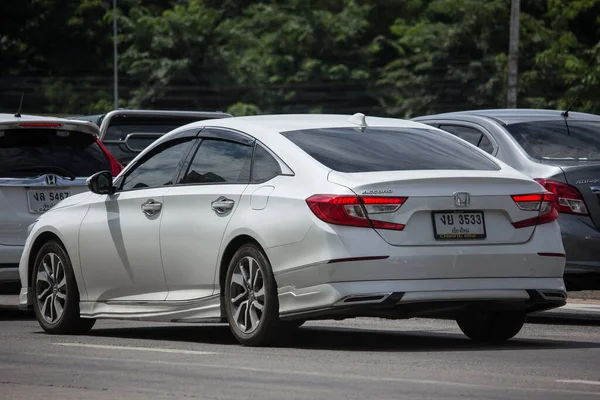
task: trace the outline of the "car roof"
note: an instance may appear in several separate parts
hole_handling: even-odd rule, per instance
[[[277,115],[265,115],[227,118],[211,120],[205,120],[192,123],[177,129],[177,131],[208,126],[222,127],[234,129],[242,131],[252,135],[260,140],[267,135],[289,131],[341,127],[359,127],[356,123],[349,122],[350,115],[328,114],[281,114]],[[390,127],[423,128],[431,129],[431,127],[417,122],[392,118],[386,118],[365,116],[365,121],[367,126],[376,127]]]
[[[28,115],[15,116],[14,114],[0,113],[0,127],[9,128],[9,129],[34,128],[34,127],[23,128],[20,124],[25,123],[61,123],[60,130],[79,131],[97,136],[99,136],[99,128],[93,122],[77,120],[69,120],[64,118],[44,116]],[[38,127],[41,128],[50,128],[48,127]]]
[[[445,113],[420,117],[413,119],[416,121],[423,119],[442,119],[446,118],[451,119],[458,118],[462,118],[466,116],[472,116],[488,118],[494,120],[502,125],[506,125],[525,122],[552,120],[560,120],[564,119],[562,110],[532,109],[487,109],[483,110],[474,110]],[[600,116],[592,114],[570,111],[568,114],[568,120],[600,121]]]

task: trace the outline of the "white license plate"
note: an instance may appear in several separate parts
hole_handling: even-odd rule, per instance
[[[453,211],[449,212],[436,212],[432,213],[435,238],[439,240],[459,240],[482,239],[486,237],[486,232],[484,216],[484,212],[474,212]]]
[[[47,211],[59,202],[65,199],[70,196],[71,192],[64,190],[28,190],[27,194],[28,196],[28,204],[30,213],[43,213]]]

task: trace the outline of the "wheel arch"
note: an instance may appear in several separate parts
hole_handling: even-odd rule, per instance
[[[268,259],[268,256],[264,248],[255,237],[249,234],[246,233],[240,234],[231,239],[222,253],[218,271],[218,281],[221,297],[225,294],[223,290],[229,264],[237,250],[244,245],[250,243],[256,245]]]
[[[44,231],[36,237],[30,248],[28,256],[27,271],[28,283],[28,287],[32,288],[32,280],[34,268],[34,264],[38,254],[43,245],[50,241],[56,241],[63,249],[67,254],[68,258],[70,256],[66,247],[63,242],[58,235],[53,232],[49,231]]]

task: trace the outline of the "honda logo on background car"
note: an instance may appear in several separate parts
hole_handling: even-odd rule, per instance
[[[57,176],[55,175],[51,175],[51,174],[45,176],[45,180],[48,186],[49,185],[56,185],[57,183]]]
[[[458,193],[454,193],[454,203],[456,207],[468,207],[470,204],[470,194],[466,192],[456,192]]]

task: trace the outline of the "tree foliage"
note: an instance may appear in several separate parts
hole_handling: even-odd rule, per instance
[[[0,4],[0,107],[8,113],[17,107],[21,92],[25,92],[25,112],[91,113],[108,111],[112,107],[113,17],[118,20],[120,106],[178,109],[228,110],[237,115],[285,112],[356,112],[403,117],[461,109],[501,107],[505,106],[510,0],[119,0],[118,15],[112,13],[112,0],[3,0]],[[574,108],[600,114],[600,0],[530,0],[522,3],[519,64],[519,107],[565,108],[577,97],[581,98]]]

